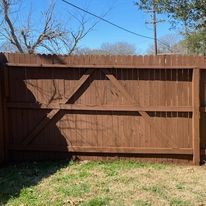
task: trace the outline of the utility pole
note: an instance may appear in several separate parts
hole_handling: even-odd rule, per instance
[[[147,24],[153,24],[154,38],[154,55],[157,55],[158,54],[158,50],[157,37],[157,23],[165,22],[163,21],[165,20],[161,20],[157,21],[156,14],[157,12],[155,7],[155,3],[153,0],[153,8],[154,9],[145,11],[148,12],[152,13],[152,21],[150,22],[144,22]]]
[[[156,16],[156,12],[154,4],[153,5],[153,19],[152,23],[153,23],[154,37],[154,54],[157,55],[158,54],[157,41],[157,23]]]

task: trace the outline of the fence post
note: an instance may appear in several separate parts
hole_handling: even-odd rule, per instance
[[[3,115],[3,72],[1,66],[0,68],[0,163],[1,165],[4,161],[4,130]]]
[[[192,120],[192,125],[193,143],[193,164],[195,165],[199,165],[200,163],[200,70],[199,68],[195,68],[193,69],[192,86],[192,105],[193,109]]]
[[[3,113],[4,129],[4,161],[7,162],[8,160],[8,143],[9,139],[8,132],[9,127],[8,126],[8,116],[7,101],[9,94],[9,76],[8,67],[4,65],[3,70],[3,79],[4,85],[3,89],[4,93],[3,91],[4,96],[3,103]]]

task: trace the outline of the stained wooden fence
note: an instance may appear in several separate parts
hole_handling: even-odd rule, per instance
[[[115,158],[146,159],[152,161],[192,162],[198,164],[205,159],[206,139],[206,108],[206,62],[204,57],[167,55],[156,56],[65,56],[10,54],[2,54],[1,69],[3,71],[4,97],[0,96],[0,114],[4,114],[0,122],[1,128],[0,149],[5,152],[0,152],[0,161],[3,157],[9,160],[34,160],[63,158],[71,156],[82,159],[102,159]],[[2,98],[5,99],[2,106]]]
[[[3,128],[4,130],[3,115],[3,72],[1,68],[0,70],[0,163],[4,161],[5,157],[4,156],[4,145],[5,147],[4,140],[4,133]]]

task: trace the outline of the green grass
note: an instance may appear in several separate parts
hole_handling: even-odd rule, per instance
[[[174,166],[170,165],[145,163],[130,161],[110,161],[100,162],[84,161],[82,162],[41,162],[25,163],[13,165],[0,169],[0,205],[28,206],[65,205],[94,206],[104,206],[108,205],[121,206],[121,205],[142,206],[162,205],[179,206],[206,205],[206,195],[205,191],[206,185],[206,170],[205,166],[199,167]]]
[[[109,199],[107,198],[100,198],[96,197],[98,198],[93,198],[84,202],[85,203],[79,204],[82,206],[105,206],[109,204]]]
[[[176,199],[172,199],[170,203],[170,206],[191,206],[192,205],[189,201],[185,201],[180,199],[178,199],[174,198]]]

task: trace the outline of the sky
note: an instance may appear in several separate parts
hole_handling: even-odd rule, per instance
[[[139,10],[134,4],[135,0],[68,0],[68,1],[93,13],[97,15],[102,16],[107,13],[104,18],[114,23],[127,29],[145,36],[153,37],[153,32],[152,25],[145,24],[146,21],[151,21],[150,14]],[[145,39],[147,38],[138,37],[114,27],[104,22],[100,21],[90,33],[80,42],[79,46],[82,48],[86,47],[91,48],[99,48],[101,44],[107,42],[111,43],[120,42],[127,42],[134,45],[137,49],[137,53],[145,53],[148,49],[153,44],[153,40]],[[76,16],[85,15],[80,11],[66,4],[60,0],[54,0],[56,6],[55,15],[69,27],[73,28],[78,27],[77,22],[68,14],[71,13]],[[39,22],[40,12],[46,9],[51,1],[52,0],[25,0],[21,7],[21,21],[24,21],[31,7],[35,14],[35,16],[33,11],[33,18],[37,18],[35,22]],[[166,21],[157,25],[158,38],[170,34],[176,35],[178,31],[171,31],[169,22],[167,20],[166,16],[162,15],[158,15],[157,18]],[[98,21],[93,16],[86,15],[88,22],[87,26],[91,26],[94,22]]]

